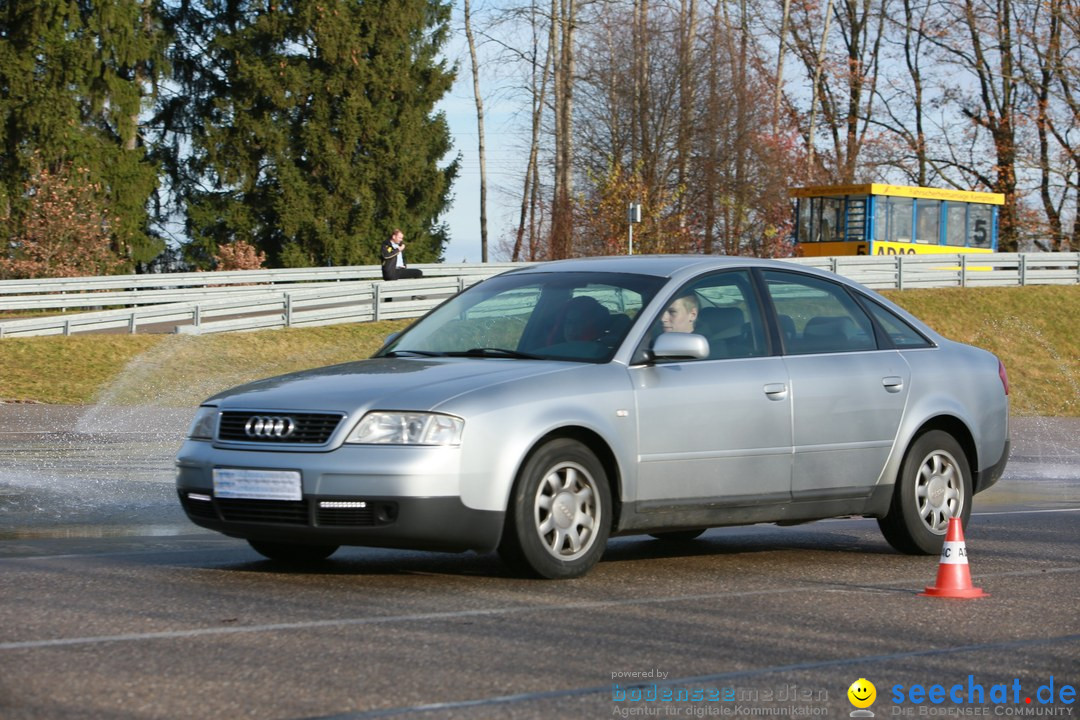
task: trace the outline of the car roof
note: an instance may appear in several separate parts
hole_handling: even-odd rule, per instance
[[[781,269],[794,269],[791,263],[752,257],[682,254],[678,255],[648,255],[592,257],[542,262],[514,271],[528,273],[557,272],[611,272],[644,274],[670,278],[690,271],[695,273],[715,269],[746,267],[769,267]]]

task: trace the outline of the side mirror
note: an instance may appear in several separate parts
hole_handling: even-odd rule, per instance
[[[390,344],[398,338],[402,334],[399,332],[395,332],[390,334],[386,337],[384,341],[383,346],[384,347]]]
[[[708,358],[710,351],[708,340],[704,336],[691,333],[667,332],[657,337],[653,344],[650,354],[652,360],[699,360]]]

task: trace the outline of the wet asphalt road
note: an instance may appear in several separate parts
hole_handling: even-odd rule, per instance
[[[613,539],[603,562],[586,578],[566,582],[531,581],[509,576],[495,557],[344,548],[325,564],[298,572],[260,559],[246,544],[195,528],[181,514],[172,489],[172,460],[190,413],[148,409],[128,410],[0,405],[0,718],[354,718],[849,717],[848,686],[861,677],[876,685],[875,717],[1078,717],[1080,709],[1068,691],[1080,682],[1080,420],[1015,419],[1014,452],[1005,479],[977,499],[966,536],[974,582],[992,595],[972,601],[930,599],[916,594],[936,577],[937,558],[902,557],[888,548],[872,520],[829,521],[788,528],[764,526],[712,530],[698,541],[675,547],[639,537]],[[935,684],[955,693],[939,704],[913,701]]]

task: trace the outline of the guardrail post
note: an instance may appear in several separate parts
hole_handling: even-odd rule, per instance
[[[896,266],[897,288],[899,290],[904,290],[904,275],[903,271],[904,263],[904,255],[896,255]]]
[[[372,283],[371,288],[372,286],[373,321],[378,322],[380,319],[380,287],[379,283]]]
[[[136,328],[137,322],[136,318],[136,314],[133,310],[129,317],[129,334],[136,334]]]
[[[201,305],[195,305],[193,311],[193,327],[199,327],[201,322]]]
[[[1019,273],[1019,286],[1026,286],[1026,276],[1027,254],[1020,254],[1019,257],[1018,267]]]
[[[71,322],[69,318],[64,321],[63,332],[64,336],[70,336],[71,332]]]
[[[967,254],[961,252],[960,257],[960,287],[966,287],[967,271]]]
[[[291,294],[287,292],[284,295],[284,306],[285,314],[284,312],[285,327],[291,327],[292,319],[292,309]]]

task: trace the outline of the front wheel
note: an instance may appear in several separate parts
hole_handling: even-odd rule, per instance
[[[316,562],[326,559],[338,549],[338,545],[315,545],[295,544],[279,542],[251,540],[249,538],[248,543],[258,553],[271,560],[288,563],[299,563]]]
[[[910,448],[904,458],[890,508],[886,515],[878,520],[879,526],[886,539],[896,550],[908,554],[936,554],[941,551],[950,518],[958,516],[965,527],[971,512],[972,481],[967,457],[957,441],[945,431],[933,430],[920,436]]]
[[[522,468],[511,495],[506,524],[498,553],[512,567],[543,578],[562,579],[583,576],[598,562],[605,548],[611,521],[611,496],[604,468],[593,453],[580,442],[565,438],[550,441],[535,451]]]

